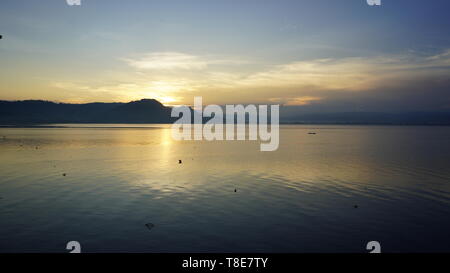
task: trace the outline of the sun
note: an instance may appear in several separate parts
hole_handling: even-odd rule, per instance
[[[171,105],[176,102],[177,102],[177,99],[174,98],[169,96],[157,96],[154,98],[163,104],[166,105]]]
[[[143,88],[139,88],[140,92],[139,91],[135,93],[142,98],[150,98],[155,99],[165,105],[173,105],[180,101],[180,97],[178,97],[174,94],[184,89],[185,87],[180,85],[179,83],[166,81],[154,81],[146,84]]]

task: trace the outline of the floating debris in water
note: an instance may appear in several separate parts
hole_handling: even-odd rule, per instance
[[[358,205],[354,205],[354,208],[358,208]]]
[[[66,176],[66,173],[61,174],[64,176]]]
[[[313,135],[317,134],[314,132],[309,132],[308,134]]]
[[[234,192],[237,192],[237,189],[234,189]]]
[[[145,225],[150,231],[153,227],[154,229],[154,224],[150,223],[145,224]]]
[[[182,160],[179,160],[179,164],[182,164]]]

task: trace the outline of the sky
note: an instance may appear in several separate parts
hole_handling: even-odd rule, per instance
[[[254,0],[81,0],[81,6],[68,6],[65,0],[1,0],[0,5],[0,34],[4,36],[0,41],[0,100],[39,99],[70,103],[101,102],[125,102],[147,98],[155,98],[167,105],[192,105],[194,96],[203,96],[203,104],[278,104],[290,106],[298,112],[369,111],[450,111],[450,0],[382,0],[382,6],[369,6],[365,0]]]

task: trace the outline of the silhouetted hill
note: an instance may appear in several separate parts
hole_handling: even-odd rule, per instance
[[[144,99],[139,101],[135,101],[128,103],[96,103],[78,104],[56,103],[48,101],[35,100],[17,101],[0,101],[0,124],[23,124],[56,123],[167,123],[171,122],[170,114],[172,109],[163,105],[158,101],[151,99]]]
[[[138,101],[134,101],[127,103],[96,103],[78,104],[56,103],[48,101],[37,100],[15,101],[0,101],[0,125],[40,124],[49,123],[171,123],[179,118],[170,118],[172,108],[165,106],[156,100],[152,99],[143,99]],[[281,108],[280,123],[287,123],[310,124],[393,124],[416,125],[450,125],[450,112],[419,112],[397,113],[353,112],[327,113],[306,113],[288,116],[283,115],[283,108]],[[206,122],[208,118],[202,120]]]
[[[158,101],[153,99],[144,99],[139,101],[135,101],[128,103],[119,105],[107,112],[108,117],[105,117],[113,120],[118,123],[167,123],[171,122],[170,116],[171,114],[171,108],[165,106]]]

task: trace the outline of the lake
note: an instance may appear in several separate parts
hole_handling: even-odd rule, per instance
[[[0,128],[0,252],[68,252],[65,245],[70,241],[79,241],[83,252],[368,252],[365,245],[370,241],[380,241],[382,252],[450,252],[450,127],[391,126],[281,125],[279,150],[272,152],[260,152],[260,141],[176,141],[172,139],[170,125],[132,125],[72,124],[45,128]]]

